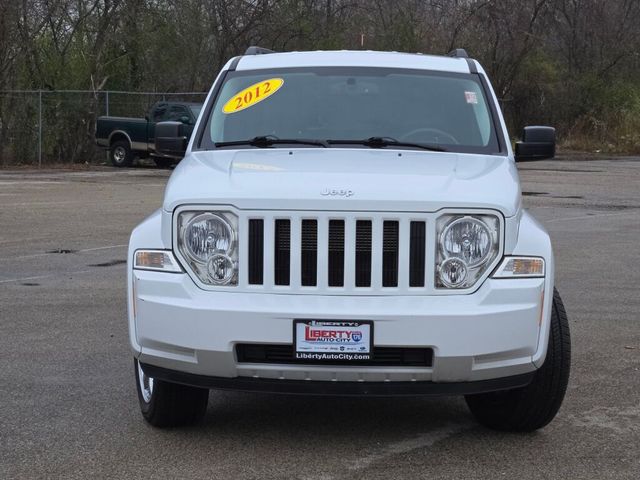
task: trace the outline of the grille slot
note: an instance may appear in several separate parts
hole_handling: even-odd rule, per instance
[[[317,220],[302,220],[301,225],[301,286],[317,286],[317,259],[318,239]]]
[[[274,285],[290,285],[290,257],[291,235],[291,227],[290,220],[282,219],[275,220],[274,243]]]
[[[412,221],[410,225],[409,269],[409,283],[410,287],[424,287],[425,283],[425,255],[426,233],[426,227],[425,222],[419,221]]]
[[[382,283],[383,287],[397,287],[398,283],[398,262],[399,240],[399,221],[384,221],[383,228],[383,281]]]
[[[371,287],[372,241],[372,222],[368,220],[358,220],[356,223],[356,239],[355,262],[355,287]]]
[[[345,240],[345,225],[343,220],[329,220],[328,259],[328,285],[331,287],[340,287],[344,286],[344,262]]]
[[[292,344],[237,344],[235,349],[238,363],[295,364],[351,365],[414,367],[431,367],[433,363],[433,350],[429,348],[379,347],[373,347],[373,359],[365,361],[314,361],[306,359],[295,359]]]
[[[264,221],[261,219],[250,219],[249,223],[248,258],[248,272],[249,270],[248,280],[249,284],[256,285],[263,284],[264,244]]]

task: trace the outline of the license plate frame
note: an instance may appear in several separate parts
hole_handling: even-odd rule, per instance
[[[348,363],[355,362],[369,361],[373,359],[374,339],[374,322],[370,320],[329,320],[307,319],[294,319],[293,324],[293,356],[295,360],[304,361],[311,361],[321,363],[327,362],[343,361]]]

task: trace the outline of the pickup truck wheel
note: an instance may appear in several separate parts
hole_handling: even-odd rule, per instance
[[[134,359],[134,366],[139,403],[143,417],[147,422],[156,427],[175,427],[189,425],[197,422],[204,416],[208,402],[209,390],[205,389],[176,384],[148,377],[142,369],[137,359]]]
[[[133,154],[130,147],[128,141],[124,140],[120,140],[115,142],[111,145],[110,152],[110,158],[113,166],[118,167],[130,167],[133,162]]]
[[[569,378],[571,352],[569,326],[566,312],[560,295],[554,290],[548,348],[544,364],[537,371],[531,383],[525,387],[511,390],[465,396],[467,404],[478,423],[495,430],[521,432],[530,432],[544,427],[555,417],[563,401]]]

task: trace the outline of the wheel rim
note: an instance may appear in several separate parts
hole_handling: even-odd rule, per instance
[[[150,402],[153,391],[153,386],[154,382],[153,378],[147,376],[142,369],[139,362],[137,364],[139,385],[140,389],[143,399],[146,403]]]
[[[117,163],[121,163],[125,160],[126,156],[126,152],[124,148],[124,147],[119,146],[114,149],[113,153],[113,157],[114,159]]]

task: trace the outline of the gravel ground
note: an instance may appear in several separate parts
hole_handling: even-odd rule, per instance
[[[567,397],[558,417],[547,428],[533,434],[511,435],[491,432],[474,423],[462,399],[320,399],[212,391],[206,421],[195,427],[164,431],[147,426],[139,414],[125,320],[125,249],[131,227],[159,206],[169,171],[151,169],[64,171],[0,170],[0,478],[287,478],[326,480],[344,478],[551,478],[640,478],[640,296],[638,292],[640,256],[640,158],[574,158],[532,163],[520,167],[525,204],[549,230],[555,246],[557,283],[569,313],[573,339],[573,370]]]

